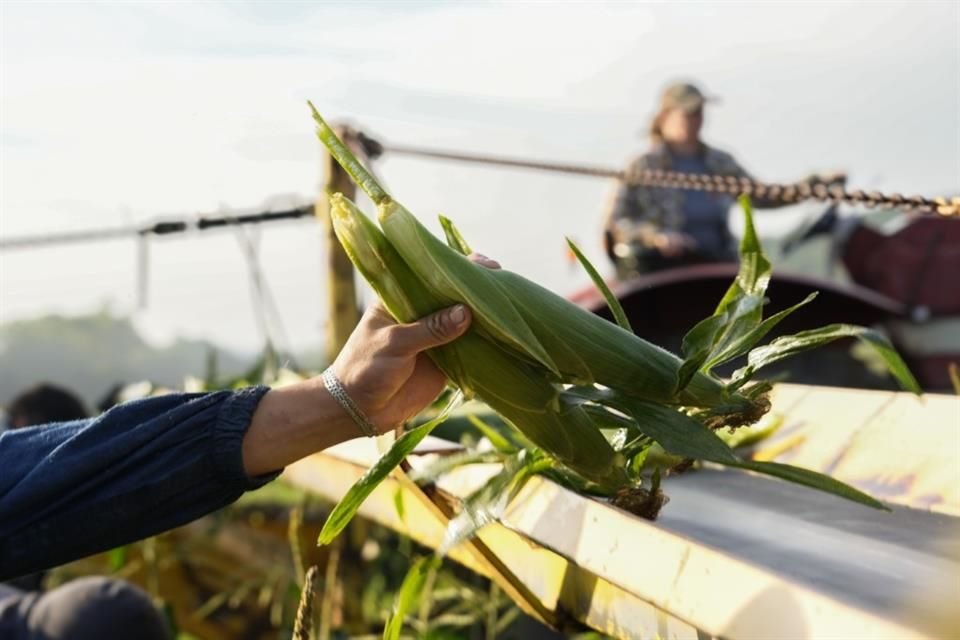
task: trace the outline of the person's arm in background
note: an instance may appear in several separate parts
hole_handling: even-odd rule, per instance
[[[636,257],[636,251],[655,251],[667,257],[673,257],[695,248],[694,240],[685,233],[663,228],[660,221],[667,216],[649,188],[620,181],[610,201],[606,217],[605,230],[608,256],[615,261],[624,260],[628,262]],[[631,163],[627,171],[627,175],[651,168],[646,156],[640,156]]]
[[[260,387],[203,394],[175,394],[122,404],[95,418],[8,431],[0,434],[0,579],[22,575],[148,537],[186,523],[235,501],[243,492],[267,484],[287,464],[332,445],[361,435],[356,424],[325,388],[318,377],[276,390]],[[396,325],[380,306],[367,312],[332,367],[350,396],[381,433],[417,413],[440,393],[446,380],[422,351],[455,339],[469,327],[470,313],[459,305],[407,325]]]
[[[718,150],[716,157],[710,159],[711,168],[722,175],[733,175],[739,178],[746,178],[753,181],[758,180],[738,163],[731,155]],[[806,183],[811,185],[822,184],[828,187],[842,186],[846,183],[847,174],[842,171],[835,171],[822,174],[815,173],[804,178],[798,183]],[[756,209],[776,209],[795,205],[797,203],[784,200],[763,198],[751,195],[751,205]]]

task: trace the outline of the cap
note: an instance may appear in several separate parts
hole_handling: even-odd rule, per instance
[[[689,83],[675,83],[668,86],[664,91],[661,98],[661,108],[665,109],[680,108],[686,111],[694,111],[700,108],[707,102],[713,102],[715,98],[705,96],[698,87]]]

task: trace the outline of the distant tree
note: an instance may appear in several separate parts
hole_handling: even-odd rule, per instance
[[[129,318],[116,316],[107,309],[91,314],[71,317],[52,315],[0,325],[0,405],[5,404],[17,393],[41,381],[46,381],[76,390],[89,406],[94,406],[116,384],[146,380],[172,387],[179,387],[186,375],[203,376],[207,370],[210,353],[216,347],[205,341],[179,339],[168,347],[157,348],[143,340]],[[217,348],[216,359],[219,374],[225,376],[240,374],[250,364],[249,360]]]

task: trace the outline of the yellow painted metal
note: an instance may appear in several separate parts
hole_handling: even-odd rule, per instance
[[[492,524],[483,529],[479,537],[519,576],[545,607],[560,612],[561,618],[571,618],[618,638],[675,638],[679,640],[693,640],[710,638],[690,625],[637,598],[622,588],[569,561],[562,555],[500,524]],[[376,489],[360,508],[360,514],[409,537],[428,547],[437,548],[443,540],[445,522],[432,507],[425,504],[407,488],[407,482],[391,477]],[[284,475],[285,480],[333,500],[339,499],[366,470],[377,455],[372,442],[356,440],[316,455],[288,467]],[[492,577],[489,565],[465,544],[452,550],[449,557],[481,575]],[[465,490],[474,488],[490,476],[477,467],[467,474],[455,472],[443,486],[446,492],[459,485]],[[397,513],[395,498],[398,491],[402,494],[404,518]],[[443,447],[443,442],[429,438],[424,448]],[[579,501],[584,499],[568,493]]]
[[[953,519],[920,512],[885,514],[772,480],[747,478],[735,471],[705,471],[667,481],[666,491],[675,495],[661,524],[639,519],[597,500],[577,495],[539,477],[530,481],[508,507],[500,522],[481,531],[481,538],[517,575],[545,606],[618,638],[826,638],[937,638],[953,618],[943,603],[960,597],[958,546],[944,531]],[[791,419],[803,416],[796,430],[808,437],[793,457],[813,466],[827,462],[839,473],[865,437],[878,441],[890,426],[821,433],[831,424],[853,419],[861,426],[886,415],[909,397],[783,386],[776,401]],[[379,455],[373,442],[357,440],[292,465],[286,472],[287,479],[336,501]],[[393,478],[375,491],[360,513],[436,549],[442,539],[444,522]],[[441,490],[461,497],[485,483],[495,467],[474,466],[454,471],[440,480]],[[942,554],[928,545],[896,542],[918,517],[924,519],[918,533],[949,541]],[[450,555],[480,574],[488,575],[487,567],[465,544]],[[951,404],[936,402],[918,405],[912,401],[899,409],[915,415],[950,410]],[[791,518],[793,500],[800,509],[809,498],[816,498],[813,519]],[[846,447],[847,455],[828,459],[821,438]],[[754,544],[775,546],[767,558],[754,557],[749,551]],[[396,515],[395,492],[404,491],[405,519]],[[712,525],[733,536],[723,543],[711,530]],[[922,595],[927,587],[935,587],[937,598]],[[904,459],[922,456],[903,449]],[[426,449],[443,445],[429,438]],[[751,534],[754,519],[763,529]],[[685,521],[693,524],[688,533],[681,529]],[[740,487],[758,490],[746,496]]]
[[[782,416],[785,422],[777,433],[759,445],[753,457],[797,465],[826,473],[891,503],[953,515],[960,516],[960,396],[932,394],[919,398],[904,393],[781,384],[776,387],[772,397],[774,412]]]

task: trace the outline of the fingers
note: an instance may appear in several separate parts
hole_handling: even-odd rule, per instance
[[[390,349],[396,353],[408,354],[412,355],[433,347],[439,346],[450,342],[463,334],[470,325],[471,313],[465,305],[459,304],[426,316],[413,323],[402,325],[397,325],[394,329]]]

